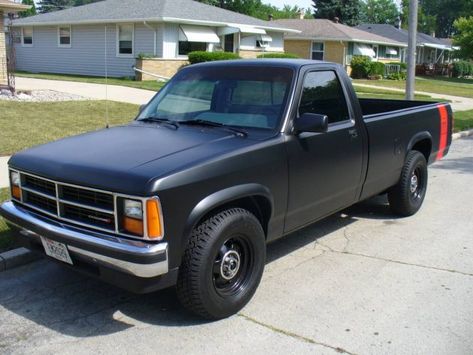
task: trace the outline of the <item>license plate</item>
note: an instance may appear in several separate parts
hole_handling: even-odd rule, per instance
[[[71,259],[66,245],[62,243],[57,242],[41,236],[41,240],[45,250],[45,253],[49,256],[61,261],[72,265],[73,263]]]

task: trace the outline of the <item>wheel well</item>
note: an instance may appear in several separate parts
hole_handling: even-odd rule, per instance
[[[271,203],[267,198],[263,196],[256,195],[237,199],[227,202],[214,208],[208,212],[201,218],[197,224],[198,225],[205,220],[219,212],[228,209],[237,207],[245,209],[254,214],[260,223],[263,229],[266,237],[267,236],[269,219],[270,219],[272,211],[271,210]]]
[[[429,161],[430,153],[431,155],[432,144],[430,139],[424,139],[415,143],[411,150],[419,151],[419,152],[423,154],[427,162]]]

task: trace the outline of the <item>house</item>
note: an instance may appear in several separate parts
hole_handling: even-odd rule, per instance
[[[355,55],[363,55],[371,57],[374,60],[385,62],[397,62],[404,61],[406,44],[339,23],[336,19],[334,21],[325,19],[287,19],[272,21],[281,26],[299,30],[301,33],[286,33],[284,40],[285,51],[296,54],[302,58],[330,61],[342,64],[350,73],[350,66],[351,58]]]
[[[5,32],[6,32],[6,23],[5,18],[8,17],[8,14],[11,14],[26,10],[30,8],[30,6],[21,4],[8,0],[0,0],[0,25],[1,23],[0,32],[0,87],[10,87],[8,77],[8,57],[7,52]]]
[[[147,61],[146,70],[163,76],[171,76],[183,65],[187,63],[187,53],[198,50],[211,51],[221,50],[238,53],[242,57],[254,57],[264,52],[283,52],[283,32],[298,32],[283,27],[275,23],[258,19],[191,0],[107,0],[51,13],[42,14],[14,21],[15,30],[16,66],[18,70],[38,72],[104,76],[106,71],[109,76],[120,77],[133,76],[136,57],[144,55],[154,57]]]
[[[451,43],[449,43],[442,39],[434,37],[424,33],[418,32],[417,35],[416,62],[418,64],[425,64],[448,63],[452,61],[452,57],[451,55],[454,49]],[[407,31],[388,24],[363,24],[356,27],[360,29],[368,32],[377,34],[390,39],[401,42],[407,45],[408,41],[408,33]]]

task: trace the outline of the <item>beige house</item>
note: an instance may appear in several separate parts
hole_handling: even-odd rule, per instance
[[[30,6],[20,4],[13,1],[7,0],[0,0],[0,24],[2,25],[0,28],[0,88],[3,86],[8,88],[7,62],[7,52],[6,45],[5,30],[4,19],[11,13],[17,13],[15,12],[26,10],[30,8]]]
[[[284,47],[286,52],[293,53],[303,58],[308,59],[321,60],[339,63],[345,67],[350,74],[350,61],[354,55],[363,55],[371,57],[373,61],[392,62],[401,62],[405,61],[405,52],[407,45],[396,41],[333,21],[324,19],[287,19],[273,21],[282,27],[286,27],[302,31],[299,33],[287,33],[284,38]]]

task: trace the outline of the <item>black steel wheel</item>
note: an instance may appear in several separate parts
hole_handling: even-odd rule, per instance
[[[393,212],[402,216],[409,216],[415,214],[421,207],[426,194],[428,178],[427,163],[425,157],[419,151],[411,151],[407,156],[406,161],[403,167],[399,182],[389,190],[388,195],[390,206]]]
[[[246,210],[238,208],[234,208],[220,212],[203,222],[193,230],[180,267],[177,288],[178,297],[183,306],[202,317],[209,319],[217,319],[224,318],[236,313],[247,304],[254,294],[259,284],[264,269],[266,250],[264,233],[260,223],[253,214]]]

